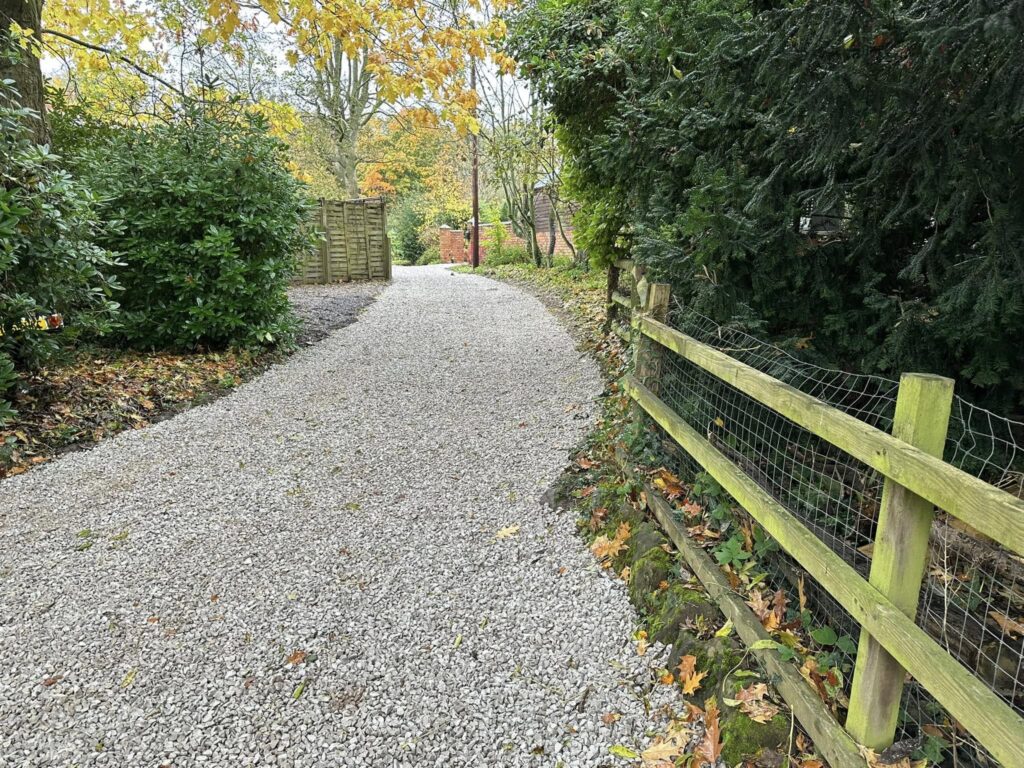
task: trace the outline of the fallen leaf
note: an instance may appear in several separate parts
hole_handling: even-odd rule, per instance
[[[681,681],[683,694],[691,695],[700,689],[702,680],[707,676],[707,672],[695,672]]]
[[[680,509],[686,516],[697,516],[703,514],[704,510],[702,506],[687,499],[681,506]]]
[[[692,675],[695,670],[696,661],[696,657],[692,655],[684,655],[681,658],[677,668],[680,680],[684,679]]]
[[[740,708],[750,719],[760,723],[767,723],[779,713],[780,708],[765,699],[768,691],[767,686],[763,683],[756,683],[740,690],[735,697],[740,703]]]
[[[305,659],[307,655],[306,651],[302,650],[294,650],[288,657],[286,661],[287,664],[296,665],[302,663]]]
[[[609,747],[609,753],[615,756],[630,760],[639,758],[639,754],[633,750],[620,744]]]
[[[577,464],[583,469],[589,469],[595,466],[596,462],[593,461],[586,457],[581,457],[577,460]]]
[[[666,469],[661,468],[653,481],[654,486],[664,494],[667,499],[674,500],[684,496],[685,494],[685,489],[677,477]]]
[[[591,544],[591,551],[603,564],[608,565],[610,560],[617,556],[622,551],[627,548],[626,542],[629,538],[631,534],[630,527],[627,522],[623,522],[618,527],[614,538],[609,539],[607,535],[598,536]]]
[[[62,679],[63,679],[63,675],[53,675],[55,676],[48,677],[43,680],[41,684],[46,687],[50,687],[54,685]]]
[[[733,624],[731,620],[727,620],[727,622],[715,633],[714,637],[721,638],[728,637],[731,633],[733,629]]]
[[[916,761],[912,761],[909,757],[903,757],[895,762],[886,762],[882,760],[881,756],[872,750],[864,746],[860,746],[859,749],[869,768],[926,768],[928,761],[924,759]]]
[[[137,673],[137,669],[133,668],[126,675],[122,680],[121,685],[123,688],[127,688],[131,686],[136,678]]]
[[[604,525],[608,515],[608,510],[604,507],[600,507],[593,510],[590,515],[589,522],[589,526],[592,531],[596,531]]]
[[[705,732],[703,738],[695,750],[695,755],[711,766],[716,766],[722,751],[721,734],[717,701],[712,697],[706,704],[704,715]]]
[[[652,768],[656,765],[679,755],[681,750],[676,744],[670,741],[663,741],[654,744],[641,753],[641,757],[644,762],[644,765]]]
[[[670,672],[666,670],[659,678],[659,682],[665,685],[670,685],[674,683],[675,679],[674,675]]]
[[[602,715],[601,718],[602,723],[607,726],[611,726],[616,722],[621,719],[621,714],[617,712],[609,712]]]
[[[513,526],[508,526],[501,529],[497,532],[496,537],[498,540],[509,538],[519,533],[521,527],[518,525],[511,525]]]
[[[988,615],[996,622],[1005,634],[1010,635],[1024,635],[1024,619],[1018,620],[1011,619],[1008,615],[1000,613],[996,611],[990,611]]]
[[[645,655],[647,650],[649,646],[649,643],[646,636],[646,632],[642,632],[637,642],[637,654],[641,656]]]
[[[771,603],[762,593],[760,589],[753,589],[749,599],[745,602],[753,611],[759,620],[763,622],[769,616],[771,609]]]

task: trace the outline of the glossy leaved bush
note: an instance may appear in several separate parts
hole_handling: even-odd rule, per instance
[[[574,195],[585,205],[576,236],[598,261],[628,252],[647,265],[654,278],[671,281],[676,297],[721,322],[739,323],[816,361],[866,372],[932,371],[956,377],[961,392],[1010,414],[1024,408],[1024,144],[1024,59],[1019,52],[1024,26],[1024,0],[791,3],[762,0],[538,0],[511,23],[509,47],[526,75],[552,105]]]
[[[103,218],[120,223],[100,240],[103,246],[119,254],[118,279],[122,286],[118,333],[129,346],[173,350],[218,349],[276,344],[290,337],[294,326],[285,292],[299,252],[314,245],[307,195],[285,167],[284,146],[268,134],[266,124],[259,116],[227,112],[215,117],[196,108],[169,123],[142,130],[123,129],[82,151],[76,165],[100,198]]]
[[[113,265],[113,255],[97,243],[103,229],[96,201],[88,189],[61,167],[60,160],[47,146],[35,144],[28,130],[32,114],[18,105],[18,96],[9,80],[0,83],[0,425],[13,415],[8,397],[17,380],[16,371],[36,369],[57,359],[64,341],[83,333],[97,334],[109,329],[115,307],[116,285],[110,275]],[[59,335],[38,330],[33,321],[54,312],[64,315],[67,331]]]

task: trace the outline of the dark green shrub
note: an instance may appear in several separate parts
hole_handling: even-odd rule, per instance
[[[720,322],[737,322],[822,363],[868,372],[932,371],[958,377],[962,393],[1018,414],[1024,402],[1024,272],[1020,265],[1024,248],[1024,58],[1020,54],[1024,0],[784,3],[737,0],[541,0],[526,6],[511,25],[510,49],[552,111],[574,198],[585,206],[575,220],[578,243],[601,261],[628,252],[646,265],[653,279],[668,280],[681,301]]]
[[[105,275],[114,263],[110,253],[94,243],[100,233],[93,196],[60,166],[59,158],[45,147],[34,144],[25,126],[30,113],[16,106],[17,95],[6,81],[0,84],[0,332],[0,423],[12,417],[10,402],[4,398],[16,383],[15,369],[32,369],[52,361],[67,341],[84,332],[100,333],[108,329],[115,305],[111,300],[117,285]],[[64,315],[68,328],[64,334],[46,333],[23,325],[42,315],[56,312]]]
[[[293,327],[286,291],[297,253],[314,245],[307,222],[311,211],[302,187],[285,168],[284,145],[269,135],[263,118],[247,114],[216,117],[193,112],[170,124],[144,131],[124,130],[81,154],[81,168],[103,201],[101,211],[109,219],[122,221],[122,227],[101,242],[119,253],[124,265],[117,272],[123,286],[121,334],[128,344],[145,348],[195,349],[272,344],[289,338]]]
[[[422,209],[422,199],[418,194],[404,196],[398,201],[389,213],[389,231],[394,257],[399,260],[409,264],[417,264],[425,252],[425,247],[420,238],[420,233],[425,221]]]

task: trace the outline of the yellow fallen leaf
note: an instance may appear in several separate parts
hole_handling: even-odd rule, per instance
[[[496,537],[499,540],[508,538],[517,534],[520,530],[520,525],[511,525],[513,526],[508,526],[501,529],[497,532]]]
[[[667,741],[652,745],[641,753],[641,757],[646,765],[652,765],[662,761],[670,760],[680,754],[680,750],[677,745],[669,741]]]
[[[137,673],[137,669],[133,668],[127,673],[121,683],[122,688],[129,688],[133,683],[136,677]]]
[[[682,682],[682,689],[684,694],[693,695],[701,686],[701,681],[707,676],[707,672],[694,672]]]
[[[647,631],[641,630],[636,633],[635,637],[637,640],[637,655],[644,656],[649,646]]]

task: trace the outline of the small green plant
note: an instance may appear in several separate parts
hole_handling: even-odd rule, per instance
[[[441,263],[440,247],[432,244],[424,251],[418,263],[424,265]]]
[[[713,551],[715,557],[720,565],[728,565],[737,570],[742,568],[743,564],[752,557],[751,553],[744,549],[744,539],[742,535],[737,533],[719,544]]]
[[[525,247],[517,245],[506,246],[499,252],[492,252],[489,248],[487,251],[486,262],[488,266],[516,265],[523,264],[530,264],[531,260]]]

